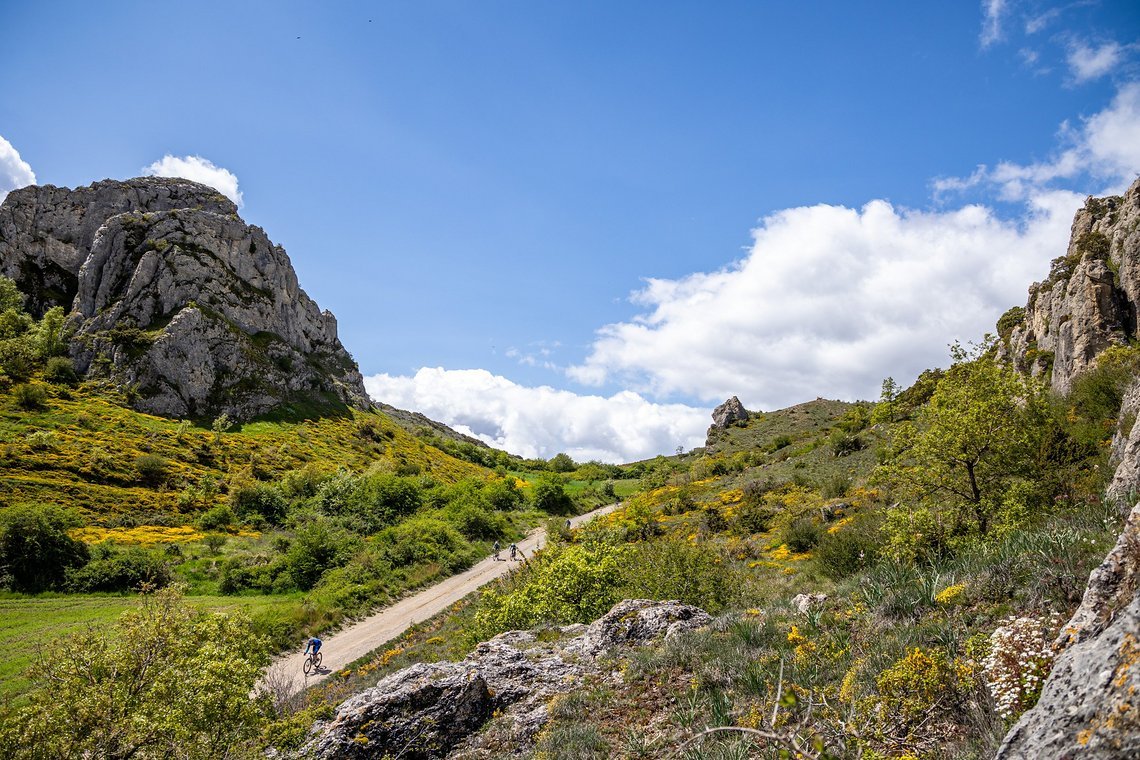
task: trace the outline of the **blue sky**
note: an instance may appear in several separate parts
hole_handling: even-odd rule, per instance
[[[948,342],[978,338],[1064,248],[1071,215],[1085,194],[1120,190],[1140,171],[1140,7],[1128,2],[1047,3],[989,0],[983,3],[289,3],[0,3],[0,192],[31,181],[70,186],[150,172],[187,174],[241,193],[243,216],[287,248],[306,291],[339,318],[341,336],[378,398],[453,423],[519,454],[629,460],[700,444],[712,405],[735,393],[751,408],[774,408],[817,397],[870,398],[886,374],[908,383],[923,367],[944,363]]]

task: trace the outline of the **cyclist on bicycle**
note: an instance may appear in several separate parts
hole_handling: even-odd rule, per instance
[[[311,649],[313,657],[317,654],[321,647],[323,642],[318,637],[310,637],[307,642],[303,654],[308,655]]]

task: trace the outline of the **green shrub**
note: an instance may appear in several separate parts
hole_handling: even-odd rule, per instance
[[[798,553],[807,552],[818,544],[824,533],[823,528],[810,518],[801,518],[791,523],[784,531],[782,537],[784,542],[791,551]]]
[[[169,473],[169,463],[162,457],[155,454],[144,454],[137,457],[135,461],[135,469],[140,481],[151,486],[157,486],[165,483]]]
[[[856,523],[831,531],[824,532],[815,547],[813,554],[814,561],[822,574],[833,579],[841,579],[873,565],[878,559],[881,542],[880,532],[877,524]]]
[[[490,482],[484,489],[484,495],[491,507],[496,510],[504,511],[521,509],[525,503],[525,496],[513,477],[505,477]]]
[[[551,471],[556,472],[565,473],[574,471],[577,467],[577,465],[570,456],[564,453],[558,453],[548,461],[548,467]]]
[[[665,539],[634,545],[623,572],[619,596],[625,598],[645,598],[659,600],[676,599],[714,613],[728,606],[739,584],[735,572],[731,570],[728,560],[710,545],[696,546],[682,540]]]
[[[377,537],[377,542],[384,547],[384,555],[394,567],[402,567],[424,562],[438,562],[442,567],[454,570],[469,565],[476,557],[470,546],[454,526],[439,519],[424,517],[416,517],[384,530]]]
[[[91,561],[68,574],[67,583],[70,590],[83,593],[139,590],[144,584],[155,587],[164,587],[172,581],[172,573],[165,559],[156,554],[137,547],[121,550],[103,547],[98,547]]]
[[[78,375],[75,369],[74,364],[70,358],[59,356],[54,356],[47,361],[43,374],[44,380],[57,385],[74,386],[78,381]]]
[[[831,432],[828,440],[833,452],[836,457],[843,457],[854,453],[864,448],[864,443],[862,439],[859,435],[847,432],[842,429],[836,429]]]
[[[45,758],[200,758],[251,757],[260,753],[256,742],[265,719],[261,702],[250,698],[268,660],[266,643],[253,633],[249,618],[240,611],[208,615],[182,602],[174,592],[167,590],[143,597],[138,608],[126,612],[110,627],[92,626],[60,640],[45,643],[45,650],[27,674],[31,687],[18,706],[6,702],[6,719],[0,729],[0,756],[18,760]]]
[[[42,385],[31,383],[27,383],[16,386],[13,390],[13,395],[16,405],[20,408],[29,411],[38,411],[46,409],[47,393]]]
[[[532,496],[532,505],[537,509],[552,514],[571,514],[574,510],[573,500],[565,493],[564,485],[560,481],[550,478],[542,478],[534,486]]]
[[[483,504],[476,502],[470,502],[450,508],[447,513],[448,520],[453,522],[463,535],[471,539],[492,539],[501,538],[506,534],[507,525],[503,517],[488,510]]]
[[[233,524],[236,520],[235,514],[229,506],[223,505],[213,508],[202,514],[198,519],[197,524],[200,529],[204,531],[215,531],[224,530]]]
[[[485,638],[505,630],[530,628],[540,623],[563,624],[592,621],[606,612],[621,598],[619,589],[628,551],[625,546],[600,543],[592,546],[577,544],[549,548],[508,580],[490,587],[482,593],[473,628],[477,637]]]
[[[271,525],[280,525],[284,520],[288,507],[288,503],[283,493],[274,486],[246,479],[233,487],[229,497],[229,504],[239,518],[247,520],[256,515]]]
[[[68,531],[82,524],[76,513],[49,505],[11,507],[0,513],[0,584],[14,590],[33,593],[57,587],[63,584],[68,573],[84,565],[90,559],[87,545],[71,537]]]
[[[349,532],[336,526],[329,519],[317,519],[297,530],[284,558],[286,570],[297,587],[304,590],[313,588],[326,570],[346,564],[360,547],[360,540]]]
[[[219,533],[209,533],[204,537],[203,542],[211,554],[215,555],[219,553],[227,541],[227,537],[223,534]]]
[[[840,498],[846,495],[852,484],[850,476],[844,473],[836,473],[824,479],[820,487],[821,495],[826,499],[833,499]]]
[[[423,502],[422,490],[414,478],[400,476],[385,472],[365,474],[346,489],[344,482],[330,482],[327,489],[323,487],[321,491],[322,504],[328,513],[342,516],[347,524],[361,534],[372,534],[419,509]]]

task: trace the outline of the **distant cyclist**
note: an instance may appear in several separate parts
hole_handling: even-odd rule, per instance
[[[511,562],[517,560],[518,546],[514,543],[512,543],[509,548],[510,558]]]
[[[319,651],[322,645],[322,640],[316,637],[310,637],[307,642],[303,654],[307,655],[311,653],[315,657]]]
[[[500,561],[500,556],[501,546],[500,542],[496,540],[493,545],[494,557],[495,561]]]

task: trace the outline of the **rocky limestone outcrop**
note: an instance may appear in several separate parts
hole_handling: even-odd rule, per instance
[[[1002,760],[1085,758],[1092,760],[1140,757],[1140,592],[1140,504],[1133,509],[1118,542],[1102,564],[1093,571],[1081,605],[1061,633],[1055,646],[1062,648],[1035,707],[1025,713],[1007,735],[995,758]]]
[[[28,298],[25,305],[29,312],[38,317],[52,305],[70,309],[78,288],[79,271],[86,260],[97,233],[107,220],[119,214],[133,212],[149,213],[184,208],[195,208],[218,214],[236,216],[237,208],[228,198],[212,188],[186,180],[150,177],[123,182],[108,180],[73,189],[50,185],[30,186],[10,192],[0,207],[0,274],[14,279]]]
[[[1031,285],[1023,319],[1009,330],[1007,354],[1024,370],[1036,376],[1049,375],[1053,390],[1067,394],[1075,376],[1092,365],[1098,355],[1112,345],[1124,345],[1136,336],[1136,315],[1140,297],[1140,180],[1121,197],[1090,198],[1074,218],[1069,245],[1065,255],[1054,259],[1048,279]]]
[[[1112,441],[1111,462],[1116,465],[1112,480],[1107,490],[1108,497],[1122,503],[1127,503],[1140,495],[1140,426],[1135,424],[1140,414],[1140,379],[1129,388],[1125,394]]]
[[[712,444],[718,432],[724,430],[739,421],[747,421],[750,415],[736,395],[732,396],[713,410],[712,414],[713,424],[709,427],[706,437],[706,445]]]
[[[0,272],[13,278],[29,296],[29,308],[36,313],[59,304],[69,311],[75,338],[71,352],[80,371],[109,376],[136,391],[134,405],[142,411],[173,417],[212,417],[222,413],[244,420],[290,401],[334,402],[364,408],[370,405],[357,366],[338,339],[335,316],[318,308],[299,286],[285,250],[271,242],[261,228],[243,223],[234,205],[214,189],[182,179],[141,178],[122,182],[109,180],[73,190],[49,186],[24,188],[10,193],[0,208]]]
[[[534,738],[548,720],[547,703],[555,696],[576,689],[587,675],[598,673],[604,658],[626,647],[639,646],[711,623],[711,617],[700,609],[673,601],[625,600],[591,625],[565,626],[556,642],[527,631],[509,631],[480,644],[464,661],[413,665],[389,676],[341,704],[330,721],[317,723],[308,742],[295,755],[317,760],[381,758],[394,755],[415,760],[449,756],[471,758],[490,757],[486,736],[476,733],[492,715],[499,714],[500,731],[508,732],[513,747],[524,754],[533,744]]]

